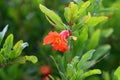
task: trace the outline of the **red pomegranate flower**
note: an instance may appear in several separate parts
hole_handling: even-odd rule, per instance
[[[44,45],[49,44],[51,44],[53,48],[53,50],[58,50],[62,52],[64,52],[68,49],[67,42],[66,38],[69,36],[69,31],[67,30],[65,30],[60,33],[60,34],[56,32],[52,32],[52,31],[48,33],[48,35],[44,38],[43,43]]]
[[[45,76],[48,76],[51,72],[51,68],[48,66],[42,66],[40,69],[41,74]]]

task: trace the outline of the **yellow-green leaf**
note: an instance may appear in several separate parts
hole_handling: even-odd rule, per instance
[[[38,60],[36,56],[22,56],[24,57],[20,57],[16,59],[15,60],[14,62],[23,64],[27,62],[25,61],[31,61],[32,63],[36,63]]]
[[[50,20],[55,24],[54,27],[61,29],[66,29],[66,25],[62,22],[61,18],[53,11],[47,8],[41,4],[40,3],[39,7],[41,10],[49,19]]]
[[[99,16],[101,17],[91,17],[87,23],[88,25],[93,27],[102,22],[108,19],[108,18],[104,16]]]
[[[101,30],[99,29],[95,31],[92,35],[89,41],[87,42],[89,42],[87,46],[86,47],[87,50],[93,49],[94,48],[98,45],[100,36]]]
[[[116,79],[114,80],[120,80],[120,66],[119,66],[114,73]]]
[[[4,45],[3,46],[3,50],[4,50],[3,54],[5,57],[9,57],[11,52],[11,50],[13,46],[13,37],[14,39],[13,34],[10,34],[5,41]]]

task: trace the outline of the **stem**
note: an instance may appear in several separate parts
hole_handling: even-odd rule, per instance
[[[70,38],[70,48],[69,49],[70,53],[68,57],[68,63],[70,63],[72,55],[72,38]],[[72,35],[72,28],[73,22],[70,21],[69,24],[70,28],[69,33],[71,37]]]
[[[70,37],[70,49],[69,47],[70,52],[68,60],[68,63],[70,63],[72,55],[72,39]]]

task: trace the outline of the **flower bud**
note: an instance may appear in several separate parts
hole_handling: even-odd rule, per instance
[[[65,38],[65,39],[69,37],[69,31],[67,30],[63,30],[60,34],[61,36]]]
[[[40,71],[42,75],[46,75],[46,76],[50,74],[51,72],[51,70],[49,66],[42,66],[40,69]]]

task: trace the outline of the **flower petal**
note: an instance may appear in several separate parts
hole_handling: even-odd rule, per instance
[[[60,34],[56,32],[51,32],[53,31],[49,32],[49,34],[44,38],[43,43],[43,45],[50,44],[52,45],[53,49],[54,50],[58,50],[62,52],[64,52],[68,49],[67,42],[66,38],[70,35],[69,34],[67,30],[63,30],[65,31],[61,31],[63,32],[61,33]]]
[[[53,43],[54,42],[56,38],[60,36],[59,33],[55,32],[51,32],[53,31],[49,32],[49,34],[44,38],[43,43],[44,45]]]
[[[60,39],[61,41],[59,43],[55,42],[52,44],[53,48],[53,50],[58,50],[62,52],[64,52],[68,49],[67,45],[67,41],[62,37]]]

